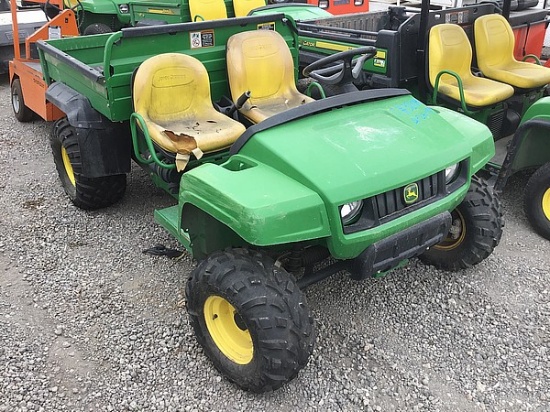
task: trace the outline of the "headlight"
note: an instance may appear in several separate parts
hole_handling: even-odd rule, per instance
[[[362,208],[362,201],[354,201],[341,206],[340,213],[342,220],[343,225],[347,225],[354,222],[360,213]]]
[[[459,163],[453,165],[446,168],[445,171],[445,183],[448,184],[455,180],[458,175],[460,170]]]
[[[128,4],[120,4],[119,6],[119,10],[121,14],[125,14],[129,13],[129,8]]]

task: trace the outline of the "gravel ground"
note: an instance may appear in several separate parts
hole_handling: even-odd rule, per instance
[[[521,198],[526,176],[514,177],[503,196],[506,225],[502,242],[492,256],[472,270],[449,274],[416,262],[383,278],[357,283],[345,277],[332,278],[308,289],[307,298],[316,318],[318,335],[315,352],[298,378],[275,393],[256,395],[241,391],[215,371],[195,341],[184,310],[184,284],[193,264],[189,258],[177,261],[142,254],[142,250],[160,242],[168,247],[181,247],[153,221],[153,208],[171,205],[172,199],[152,185],[145,173],[136,168],[129,177],[128,193],[120,204],[98,212],[86,212],[73,207],[65,196],[56,175],[48,143],[50,125],[40,121],[19,125],[12,116],[7,78],[0,78],[0,194],[0,322],[0,411],[322,411],[550,411],[549,354],[550,289],[549,284],[550,243],[531,232],[522,213]]]

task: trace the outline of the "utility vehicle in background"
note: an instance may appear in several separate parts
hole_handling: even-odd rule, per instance
[[[68,9],[47,24],[56,28],[62,38],[36,41],[40,60],[19,59],[9,77],[12,84],[20,83],[22,92],[14,108],[17,119],[29,120],[21,111],[55,121],[51,137],[53,157],[64,191],[75,205],[88,210],[112,205],[123,198],[131,159],[148,171],[154,183],[175,198],[173,206],[155,211],[155,220],[170,232],[198,262],[186,285],[187,310],[199,344],[221,373],[244,389],[260,392],[274,390],[294,378],[307,363],[315,341],[314,323],[302,289],[331,275],[347,273],[356,280],[380,276],[416,257],[439,268],[454,271],[468,268],[487,259],[500,241],[503,223],[498,197],[477,174],[494,154],[494,143],[488,127],[450,109],[427,107],[403,89],[351,91],[350,82],[360,74],[363,64],[378,52],[372,46],[344,52],[315,63],[328,69],[305,68],[310,76],[323,78],[323,86],[348,87],[347,93],[317,100],[297,91],[299,44],[294,20],[282,14],[123,29],[117,32],[87,36],[66,37],[76,26]],[[36,106],[26,106],[27,75],[42,88],[34,90]],[[326,265],[316,265],[331,256]]]
[[[125,27],[130,27],[138,25],[158,25],[193,21],[200,13],[202,19],[208,20],[246,15],[251,8],[265,6],[265,0],[236,0],[236,7],[233,0],[165,0],[161,1],[139,0],[34,0],[30,3],[41,4],[49,18],[54,18],[61,10],[70,9],[75,12],[79,33],[83,35],[89,35],[113,32]]]
[[[42,8],[51,19],[64,9],[72,9],[75,13],[80,34],[86,35],[106,33],[117,31],[124,27],[130,27],[140,25],[159,25],[194,21],[198,18],[203,20],[207,20],[245,16],[253,9],[271,4],[296,4],[301,6],[308,3],[304,0],[295,1],[237,0],[84,0],[70,0],[56,1],[36,0],[29,4],[42,4]],[[322,0],[318,2],[308,1],[331,15],[336,15],[369,11],[369,0]]]
[[[502,18],[493,4],[481,4],[441,10],[430,10],[429,0],[424,0],[420,10],[401,7],[389,7],[388,11],[382,11],[299,22],[300,62],[302,67],[330,54],[359,47],[372,46],[377,48],[376,57],[366,64],[360,78],[354,83],[360,88],[373,88],[396,87],[408,89],[420,100],[428,104],[438,104],[466,114],[489,126],[496,141],[497,153],[484,169],[491,179],[497,192],[503,190],[510,176],[520,170],[534,170],[524,193],[524,208],[529,221],[537,233],[550,240],[550,147],[548,140],[550,125],[550,98],[546,97],[550,70],[533,64],[514,62],[513,55],[518,60],[536,61],[541,52],[544,35],[548,23],[545,10],[510,13],[510,0],[504,1]],[[526,54],[536,52],[536,56]]]

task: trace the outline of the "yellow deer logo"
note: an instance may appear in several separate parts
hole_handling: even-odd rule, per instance
[[[417,201],[419,197],[419,188],[417,184],[416,183],[412,183],[408,185],[403,189],[403,197],[406,204],[409,205]]]

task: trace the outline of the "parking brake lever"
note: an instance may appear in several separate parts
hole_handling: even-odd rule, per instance
[[[228,116],[232,117],[232,116],[235,111],[240,109],[250,97],[251,96],[251,92],[249,91],[245,91],[230,108],[227,113]]]

